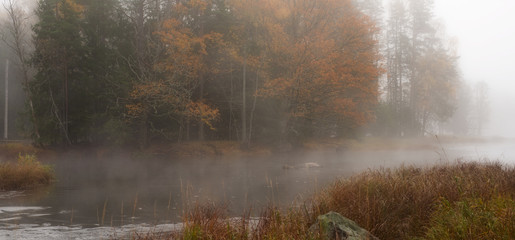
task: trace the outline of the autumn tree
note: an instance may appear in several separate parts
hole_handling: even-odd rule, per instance
[[[269,76],[265,83],[264,96],[278,99],[284,107],[287,119],[282,131],[292,139],[296,139],[333,130],[343,135],[350,134],[353,130],[371,120],[373,116],[373,109],[377,101],[377,81],[381,70],[376,64],[379,57],[376,46],[377,42],[372,35],[378,30],[371,19],[357,10],[351,1],[276,1],[277,6],[269,6],[274,9],[268,23],[270,42],[268,42]]]
[[[134,118],[143,118],[153,117],[156,121],[152,122],[158,131],[166,135],[165,131],[169,131],[169,128],[155,126],[159,119],[168,119],[174,122],[180,132],[186,131],[186,138],[189,138],[189,124],[193,121],[198,122],[199,139],[204,139],[204,125],[207,125],[210,129],[214,129],[212,122],[218,117],[218,110],[204,101],[204,88],[206,80],[211,74],[216,74],[217,68],[208,61],[208,55],[220,48],[222,41],[220,34],[208,30],[207,25],[213,6],[210,1],[186,1],[174,5],[172,11],[172,18],[165,20],[162,24],[161,30],[155,33],[164,48],[164,55],[153,67],[157,72],[156,78],[146,80],[136,84],[130,95],[133,102],[127,106],[130,115]]]

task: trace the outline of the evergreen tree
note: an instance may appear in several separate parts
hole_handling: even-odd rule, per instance
[[[44,144],[71,143],[79,140],[84,117],[89,113],[84,107],[83,101],[87,98],[88,91],[83,89],[84,84],[87,80],[87,73],[83,71],[84,58],[87,54],[87,50],[84,44],[85,40],[83,36],[80,22],[83,7],[72,0],[40,0],[36,13],[40,21],[34,27],[35,52],[32,61],[37,71],[34,81],[30,85],[31,90],[34,94],[34,107],[38,122],[41,137],[39,140]]]

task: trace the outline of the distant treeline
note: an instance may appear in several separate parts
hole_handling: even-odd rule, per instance
[[[144,146],[151,142],[201,140],[237,140],[247,144],[255,142],[287,142],[295,145],[307,138],[354,137],[363,129],[370,134],[394,136],[427,134],[452,117],[457,107],[457,90],[460,80],[455,51],[435,25],[432,13],[432,0],[393,1],[388,7],[389,13],[385,23],[381,0],[55,0],[41,0],[36,7],[36,20],[32,23],[23,17],[29,10],[17,7],[16,1],[11,0],[6,41],[21,63],[27,104],[22,129],[38,144],[47,145],[89,143],[110,144],[137,144]],[[22,39],[31,36],[31,45]]]

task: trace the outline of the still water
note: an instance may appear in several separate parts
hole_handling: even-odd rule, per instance
[[[509,165],[515,165],[515,142],[507,141],[469,143],[436,143],[429,147],[418,148],[332,151],[279,154],[271,156],[234,159],[190,159],[178,160],[154,157],[135,157],[125,153],[116,153],[102,157],[84,152],[70,152],[62,154],[52,161],[58,182],[49,187],[35,191],[22,191],[0,192],[0,239],[82,239],[111,238],[115,232],[129,232],[158,226],[170,229],[182,221],[183,209],[199,204],[215,204],[226,207],[230,216],[241,216],[245,211],[258,216],[261,209],[269,205],[283,207],[301,203],[315,191],[322,188],[339,177],[347,177],[365,170],[383,167],[396,167],[404,164],[421,166],[447,162],[459,158],[465,160],[497,160]]]

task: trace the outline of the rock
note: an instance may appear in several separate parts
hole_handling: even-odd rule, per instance
[[[321,233],[322,239],[333,240],[377,240],[379,239],[368,232],[368,231],[362,228],[353,221],[344,217],[338,213],[334,212],[330,212],[326,214],[318,216],[318,221],[310,227],[309,231],[314,233],[319,232]]]
[[[318,163],[314,162],[308,162],[306,163],[305,164],[305,168],[319,168],[320,166]]]

